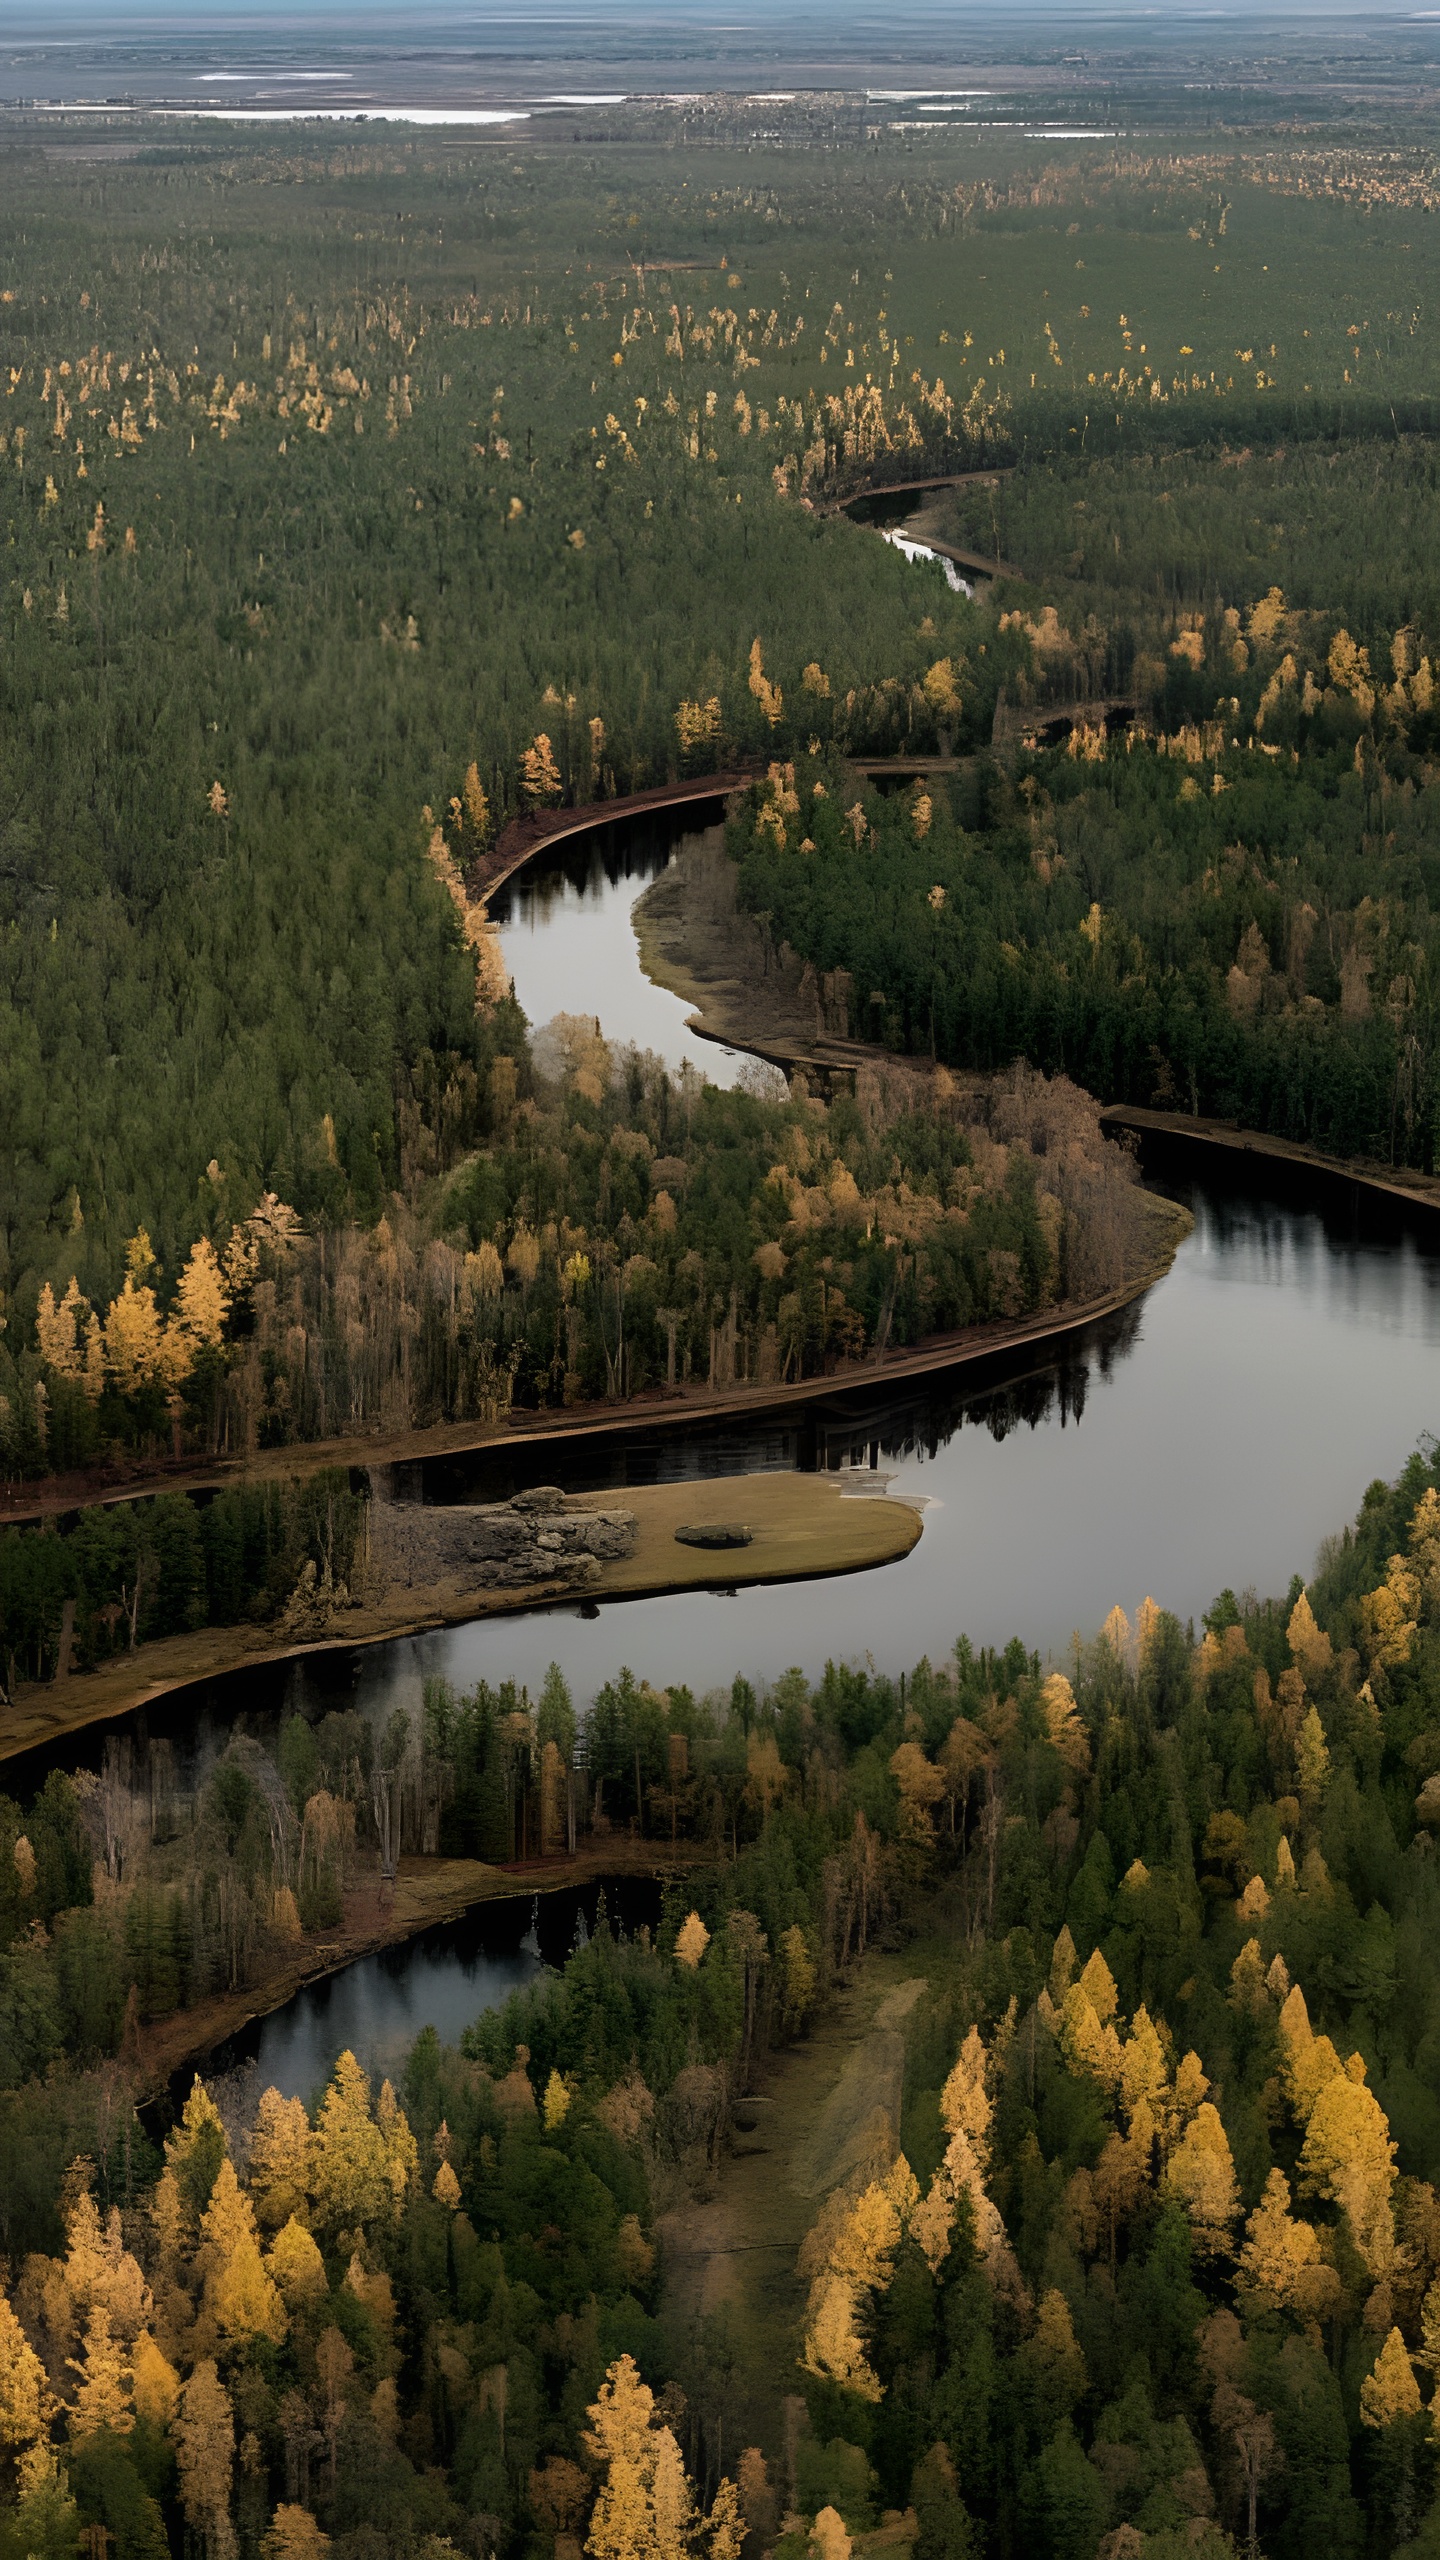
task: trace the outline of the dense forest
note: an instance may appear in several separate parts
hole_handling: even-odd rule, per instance
[[[798,1378],[951,1328],[1092,1298],[1135,1278],[1150,1247],[1133,1165],[1098,1128],[1120,1095],[1428,1167],[1436,1150],[1431,839],[1438,755],[1431,136],[1394,118],[1358,127],[1155,143],[865,126],[782,99],[771,137],[675,112],[486,142],[147,128],[129,159],[53,156],[63,123],[7,125],[0,222],[0,1475],[256,1454],[541,1406]],[[705,1689],[695,1680],[417,1686],[408,1709],[241,1715],[220,1746],[113,1735],[0,1800],[0,2560],[1022,2560],[1378,2560],[1440,2553],[1440,1873],[1440,1464],[1429,1442],[1282,1597],[1223,1591],[1197,1629],[1148,1598],[1053,1666],[1025,1645]],[[505,827],[522,814],[741,768],[730,846],[768,954],[807,965],[825,1027],[873,1044],[850,1089],[823,1098],[760,1068],[727,1093],[612,1043],[597,1017],[522,1020],[481,895]],[[301,2095],[207,2069],[160,2087],[198,2002],[256,2003],[415,1861],[563,1862],[665,1869],[651,1926],[610,1920],[447,2045],[427,2029],[392,2081],[345,2053]],[[342,1465],[87,1508],[0,1536],[0,1673],[11,1692],[185,1631],[294,1614],[366,1575],[361,1479]],[[747,2120],[833,2037],[859,2042],[875,1985],[897,1990],[893,2093],[810,2183],[786,2355],[680,2297],[675,2239],[714,2203]],[[967,597],[842,512],[857,489],[975,468],[990,476],[924,500],[933,533],[1021,569]],[[858,762],[931,764],[882,788]]]
[[[132,1239],[124,1281],[106,1309],[42,1284],[35,1351],[10,1362],[11,1395],[0,1417],[0,1468],[29,1477],[150,1450],[243,1456],[302,1442],[654,1391],[798,1380],[860,1355],[974,1323],[1102,1296],[1151,1269],[1157,1245],[1131,1159],[1100,1131],[1097,1105],[1071,1082],[1017,1068],[983,1086],[874,1066],[832,1102],[758,1064],[732,1092],[605,1042],[590,1017],[560,1016],[536,1039],[496,1053],[484,1096],[492,1142],[474,1146],[478,1080],[458,1077],[439,1098],[440,1141],[421,1145],[424,1210],[397,1196],[371,1231],[302,1222],[270,1192],[238,1222],[218,1180],[166,1313],[147,1235]],[[20,1565],[0,1532],[0,1595]]]
[[[1247,616],[1190,617],[1162,683],[1171,726],[1076,724],[1065,748],[1021,747],[1010,762],[977,760],[954,784],[931,778],[905,798],[865,787],[822,759],[802,767],[794,815],[762,784],[731,828],[743,900],[823,978],[844,971],[868,1037],[968,1068],[992,1070],[1018,1053],[1113,1099],[1219,1115],[1339,1154],[1430,1166],[1436,1146],[1436,800],[1430,663],[1400,631],[1379,670],[1343,629],[1328,641],[1274,589]],[[1047,647],[1069,636],[1036,628]]]
[[[0,471],[8,544],[0,668],[0,1440],[6,1474],[482,1412],[508,1396],[627,1391],[615,1341],[562,1282],[476,1334],[459,1320],[454,1257],[529,1251],[537,1078],[474,890],[512,815],[664,781],[672,772],[954,749],[983,761],[933,797],[936,865],[952,919],[866,920],[867,896],[755,883],[799,953],[824,948],[855,979],[855,1027],[897,1045],[1009,1067],[1018,1052],[1119,1092],[1301,1128],[1327,1145],[1428,1162],[1433,1120],[1428,975],[1429,151],[1401,128],[1174,152],[877,127],[859,160],[779,103],[780,139],[742,144],[722,118],[697,159],[693,119],[590,118],[579,148],[536,132],[482,154],[376,134],[301,142],[177,128],[122,162],[48,157],[31,127],[7,150]],[[1010,475],[944,502],[960,541],[1018,559],[1028,578],[968,599],[826,507],[876,479],[994,464]],[[707,1269],[692,1290],[659,1264],[665,1365],[709,1367],[733,1292],[737,1325],[794,1360],[778,1310],[685,1229]],[[1154,742],[1118,763],[1008,748],[1062,697],[1125,696]],[[616,1071],[601,1112],[656,1144],[647,1100]],[[558,1202],[598,1273],[606,1254],[604,1204]],[[1122,877],[1141,866],[1176,913],[1162,936]],[[977,967],[953,953],[957,908],[987,910]],[[662,1352],[649,1313],[625,1337],[641,1382]],[[1105,930],[1077,968],[1065,938],[1098,905]],[[967,892],[941,874],[963,833]]]
[[[615,1678],[580,1717],[555,1671],[539,1696],[429,1688],[422,1722],[290,1718],[267,1746],[242,1732],[188,1783],[109,1749],[102,1766],[4,1808],[1,2397],[9,2478],[4,2547],[63,2560],[99,2525],[120,2554],[162,2554],[181,2524],[218,2551],[592,2553],[770,2550],[831,2560],[885,2516],[918,2554],[1129,2560],[1195,2549],[1429,2551],[1435,2439],[1427,2399],[1440,2350],[1440,2068],[1433,1966],[1440,1803],[1440,1469],[1425,1451],[1279,1601],[1222,1593],[1197,1636],[1147,1599],[1132,1627],[1118,1608],[1062,1674],[1016,1644],[890,1677],[865,1668],[704,1695]],[[168,2128],[134,2109],[143,2021],[242,1971],[252,1942],[332,1927],[355,1867],[412,1838],[421,1852],[562,1841],[568,1819],[694,1844],[655,1930],[597,1932],[448,2048],[422,2033],[397,2086],[373,2087],[348,2053],[314,2101],[194,2087]],[[898,2141],[880,2125],[825,2196],[800,2258],[809,2298],[792,2372],[771,2377],[764,2442],[737,2441],[744,2345],[677,2326],[656,2224],[676,2201],[708,2192],[735,2099],[778,2065],[877,1947],[916,1971]]]

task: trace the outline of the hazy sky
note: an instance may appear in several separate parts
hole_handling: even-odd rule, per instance
[[[0,100],[93,109],[121,102],[168,111],[190,100],[213,114],[223,99],[253,110],[263,97],[220,82],[284,83],[262,93],[272,115],[308,96],[311,113],[334,112],[352,94],[369,114],[465,107],[472,121],[503,102],[529,103],[549,90],[863,88],[879,80],[956,78],[964,69],[1073,81],[1075,65],[1124,80],[1166,75],[1314,82],[1336,92],[1356,81],[1396,91],[1433,74],[1440,51],[1440,5],[1404,9],[1382,0],[1092,0],[382,0],[150,0],[0,0]],[[332,75],[329,92],[300,85],[319,70]]]
[[[1204,0],[1204,5],[1158,7],[1151,0],[1003,0],[903,0],[898,8],[880,9],[869,0],[732,0],[593,0],[579,8],[570,0],[541,0],[531,8],[476,6],[473,0],[422,0],[421,6],[372,5],[372,0],[270,0],[50,0],[0,0],[0,41],[53,39],[62,33],[121,42],[177,33],[239,36],[256,29],[297,41],[311,29],[373,41],[381,33],[399,49],[435,38],[484,40],[501,26],[570,27],[594,40],[608,24],[712,24],[719,30],[765,25],[782,36],[787,23],[815,21],[881,30],[902,23],[961,40],[969,28],[992,28],[1019,15],[1090,28],[1096,20],[1148,22],[1173,34],[1277,21],[1348,20],[1400,30],[1440,20],[1440,8],[1396,8],[1391,0],[1266,0],[1259,9],[1243,0]]]

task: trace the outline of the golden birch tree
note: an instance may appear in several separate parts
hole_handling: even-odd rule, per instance
[[[553,804],[560,798],[562,783],[549,734],[537,733],[532,745],[521,752],[520,763],[521,788],[527,801],[533,809]]]
[[[1302,2187],[1334,2202],[1346,2214],[1355,2244],[1371,2273],[1378,2278],[1388,2273],[1394,2258],[1394,2230],[1391,2197],[1396,2175],[1395,2150],[1384,2113],[1363,2079],[1364,2066],[1357,2055],[1352,2065],[1324,2083],[1310,2115],[1299,2164]]]
[[[1399,2329],[1392,2326],[1371,2371],[1360,2384],[1360,2414],[1363,2425],[1377,2431],[1418,2414],[1421,2406],[1419,2387]]]
[[[309,2310],[327,2298],[329,2287],[323,2257],[309,2229],[293,2216],[277,2234],[270,2247],[266,2261],[269,2274],[291,2314]]]
[[[316,2124],[311,2165],[311,2184],[317,2219],[324,2228],[335,2229],[389,2217],[395,2201],[390,2158],[384,2133],[371,2115],[369,2081],[348,2049],[338,2059]]]
[[[1230,2148],[1218,2111],[1208,2100],[1200,2105],[1166,2164],[1162,2182],[1164,2192],[1180,2203],[1189,2223],[1196,2256],[1203,2259],[1228,2254],[1240,2200]]]
[[[310,2511],[302,2506],[282,2504],[276,2507],[271,2524],[261,2543],[262,2560],[323,2560],[330,2546],[329,2540]]]
[[[263,2338],[280,2344],[288,2332],[288,2318],[278,2287],[262,2261],[254,2213],[248,2198],[240,2188],[228,2156],[222,2163],[202,2221],[199,2262],[204,2271],[204,2304],[219,2337],[228,2344]]]
[[[261,2095],[250,2146],[248,2181],[256,2218],[262,2229],[278,2230],[293,2216],[303,2214],[308,2196],[312,2140],[308,2114],[300,2097],[286,2099],[272,2086]]]
[[[115,2434],[129,2433],[134,2425],[132,2369],[121,2342],[113,2337],[109,2313],[98,2305],[89,2312],[81,2358],[66,2359],[70,2370],[78,2376],[78,2387],[70,2407],[69,2432],[75,2442],[106,2429]]]
[[[0,2292],[0,2450],[13,2458],[47,2434],[52,2403],[44,2367],[31,2346],[7,2296]]]

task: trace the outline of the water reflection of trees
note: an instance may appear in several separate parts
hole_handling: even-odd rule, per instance
[[[848,1380],[833,1395],[767,1421],[658,1430],[557,1452],[552,1445],[462,1454],[425,1463],[423,1498],[442,1503],[508,1499],[521,1485],[554,1477],[573,1492],[610,1491],[756,1472],[825,1471],[907,1458],[933,1460],[964,1427],[983,1428],[998,1443],[1020,1428],[1079,1425],[1093,1381],[1104,1382],[1139,1341],[1139,1304],[1087,1328],[1047,1354],[997,1354],[987,1363],[929,1375],[905,1386],[867,1389]],[[407,1489],[410,1498],[422,1498],[419,1482]]]
[[[650,881],[665,870],[684,840],[698,831],[694,806],[679,812],[659,811],[563,841],[550,852],[537,854],[521,871],[495,892],[489,903],[492,920],[501,928],[521,916],[545,924],[556,902],[568,893],[578,900],[595,897],[625,881]]]
[[[919,1383],[907,1396],[877,1399],[864,1415],[821,1408],[814,1418],[815,1465],[826,1470],[911,1458],[932,1461],[964,1427],[981,1428],[999,1443],[1021,1428],[1037,1429],[1057,1421],[1061,1429],[1080,1422],[1093,1381],[1105,1382],[1139,1341],[1140,1311],[1138,1304],[1091,1328],[1043,1360],[977,1387],[970,1372],[964,1380],[939,1376]]]

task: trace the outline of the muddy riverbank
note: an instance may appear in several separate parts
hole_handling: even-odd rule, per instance
[[[1189,1151],[1246,1159],[1250,1170],[1287,1170],[1332,1189],[1338,1186],[1394,1203],[1397,1207],[1440,1215],[1440,1175],[1405,1167],[1388,1166],[1370,1158],[1336,1159],[1310,1146],[1219,1120],[1122,1104],[1105,1107],[1100,1114],[1104,1127],[1175,1144]]]

